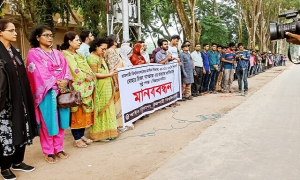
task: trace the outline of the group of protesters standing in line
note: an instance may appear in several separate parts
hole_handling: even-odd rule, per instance
[[[71,128],[71,132],[74,138],[74,147],[85,148],[95,141],[102,141],[106,142],[115,139],[119,135],[118,127],[122,127],[122,117],[118,79],[116,69],[126,67],[152,63],[167,64],[173,61],[177,62],[181,67],[183,101],[190,100],[197,96],[218,91],[227,92],[232,92],[231,85],[236,72],[239,82],[239,90],[242,90],[241,82],[245,82],[244,91],[248,92],[247,80],[248,72],[254,74],[264,71],[265,67],[271,67],[276,58],[270,55],[256,55],[244,49],[242,44],[238,44],[238,51],[236,52],[234,43],[230,43],[228,48],[213,43],[210,49],[208,44],[204,44],[202,53],[200,44],[195,45],[195,51],[190,54],[190,41],[184,41],[181,47],[182,51],[178,52],[179,35],[172,36],[170,42],[162,39],[158,41],[158,46],[150,56],[147,52],[145,42],[139,41],[132,47],[131,43],[125,42],[121,45],[118,34],[96,39],[90,31],[83,31],[79,34],[70,30],[64,35],[63,43],[58,50],[52,48],[54,35],[51,29],[46,26],[38,26],[31,33],[30,40],[31,48],[28,53],[25,65],[19,52],[10,44],[16,41],[17,34],[14,24],[8,20],[2,19],[0,23],[0,81],[1,85],[0,122],[0,135],[1,149],[0,156],[1,174],[4,179],[17,179],[11,169],[30,172],[36,168],[23,163],[26,145],[31,145],[34,137],[40,136],[40,142],[45,160],[51,164],[57,163],[59,159],[66,159],[70,156],[63,150],[65,129]],[[57,96],[71,89],[81,93],[82,104],[76,107],[66,108],[60,108],[57,104]],[[89,137],[85,136],[85,128],[91,128]]]
[[[40,136],[40,142],[45,160],[51,164],[57,163],[59,159],[66,159],[70,156],[63,150],[65,129],[70,128],[74,139],[74,147],[85,148],[95,141],[102,141],[106,142],[117,138],[119,122],[121,121],[121,108],[116,69],[124,67],[123,61],[117,50],[120,44],[119,36],[115,35],[96,39],[90,31],[83,31],[79,34],[72,31],[66,32],[60,50],[52,49],[54,35],[50,27],[44,26],[38,26],[32,30],[29,41],[32,48],[29,50],[26,61],[22,60],[20,53],[11,43],[17,40],[16,26],[9,20],[3,19],[0,22],[0,88],[1,92],[0,115],[0,140],[1,144],[0,155],[1,176],[5,179],[16,179],[15,174],[10,170],[31,172],[36,168],[24,163],[25,146],[32,144],[34,137]],[[76,107],[62,108],[58,106],[57,96],[72,90],[80,92],[82,104]],[[88,126],[90,130],[89,138],[85,136],[85,130]]]
[[[175,60],[179,62],[181,66],[182,84],[182,89],[183,97],[182,101],[191,100],[195,97],[211,93],[215,93],[219,92],[224,93],[233,93],[232,83],[236,78],[238,81],[238,92],[246,95],[248,92],[248,83],[247,78],[255,75],[275,66],[284,65],[286,64],[286,57],[281,54],[275,54],[250,50],[246,50],[241,42],[236,47],[235,43],[230,43],[226,46],[213,43],[210,45],[204,42],[201,52],[201,47],[200,43],[196,43],[193,52],[190,52],[190,42],[186,40],[182,44],[181,48],[182,52],[178,55],[177,47],[180,39],[179,35],[172,36],[169,45],[167,40],[162,39],[158,40],[159,47],[152,51],[151,60],[156,63],[165,64]],[[244,83],[244,89],[242,86]]]

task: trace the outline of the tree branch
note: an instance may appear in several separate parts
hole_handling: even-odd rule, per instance
[[[171,36],[162,18],[158,10],[157,11],[157,7],[155,7],[155,9],[156,13],[160,20],[162,24],[164,29],[168,35],[168,39],[172,38],[171,37]]]
[[[70,5],[70,0],[66,0],[65,3],[66,6],[69,12],[76,23],[77,25],[81,26],[82,24],[81,23],[77,18],[72,10],[71,6]]]

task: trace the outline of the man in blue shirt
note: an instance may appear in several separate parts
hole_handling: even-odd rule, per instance
[[[242,43],[239,43],[238,46],[239,51],[237,53],[238,62],[237,63],[237,71],[238,83],[239,93],[241,93],[242,89],[242,82],[244,82],[244,94],[246,95],[248,91],[248,85],[247,78],[248,66],[250,58],[250,53],[249,51],[244,49],[244,47]]]
[[[80,47],[77,51],[77,53],[80,53],[86,57],[90,54],[89,50],[90,46],[90,44],[94,39],[94,38],[93,34],[89,31],[82,31],[80,35],[80,40],[81,38],[82,44],[81,43]]]
[[[225,94],[228,91],[230,93],[232,92],[231,87],[233,81],[234,73],[235,56],[236,56],[234,51],[235,47],[235,43],[231,42],[230,44],[229,42],[229,49],[224,52],[226,53],[223,53],[221,61],[224,63],[224,84]]]
[[[200,90],[201,94],[206,94],[208,90],[208,88],[210,77],[210,72],[211,74],[209,63],[209,53],[208,55],[209,45],[206,43],[204,43],[203,46],[203,51],[201,52],[201,56],[203,60],[203,72],[204,76],[203,74],[202,85],[202,90]]]
[[[209,89],[210,93],[216,93],[216,84],[217,78],[219,67],[220,61],[219,57],[219,53],[217,51],[217,45],[216,43],[212,43],[211,49],[212,50],[208,52],[209,56],[210,72],[211,70],[210,78]]]

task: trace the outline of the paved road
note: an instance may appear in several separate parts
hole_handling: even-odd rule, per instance
[[[300,65],[293,65],[281,74],[255,93],[239,106],[231,111],[219,120],[216,124],[209,128],[187,146],[178,153],[164,165],[146,179],[153,180],[300,180]]]

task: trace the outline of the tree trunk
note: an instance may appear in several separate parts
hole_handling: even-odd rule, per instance
[[[242,37],[243,27],[242,29],[243,25],[242,12],[240,11],[242,11],[238,0],[236,0],[236,6],[238,18],[239,23],[238,30],[238,34],[239,32],[238,37],[238,42],[241,43],[242,41]]]
[[[71,6],[70,5],[70,0],[66,0],[66,3],[65,4],[69,12],[76,23],[77,25],[82,26],[81,22],[79,21],[72,10]]]
[[[194,49],[195,42],[196,43],[200,41],[201,32],[201,28],[200,24],[196,21],[195,12],[194,10],[195,6],[196,0],[185,0],[187,1],[179,0],[172,0],[173,5],[176,10],[179,20],[183,30],[184,36],[185,39],[190,41],[191,45],[191,51]],[[186,10],[184,4],[185,1],[188,6],[189,10]]]
[[[256,32],[258,24],[258,20],[261,13],[262,0],[255,0],[251,1],[245,0],[239,0],[238,3],[240,3],[244,17],[246,20],[246,24],[249,35],[248,44],[248,48],[251,49],[255,49],[256,41]]]
[[[214,13],[215,15],[215,12],[218,17],[220,20],[220,13],[219,15],[218,5],[216,1],[217,0],[213,0],[214,8]]]

